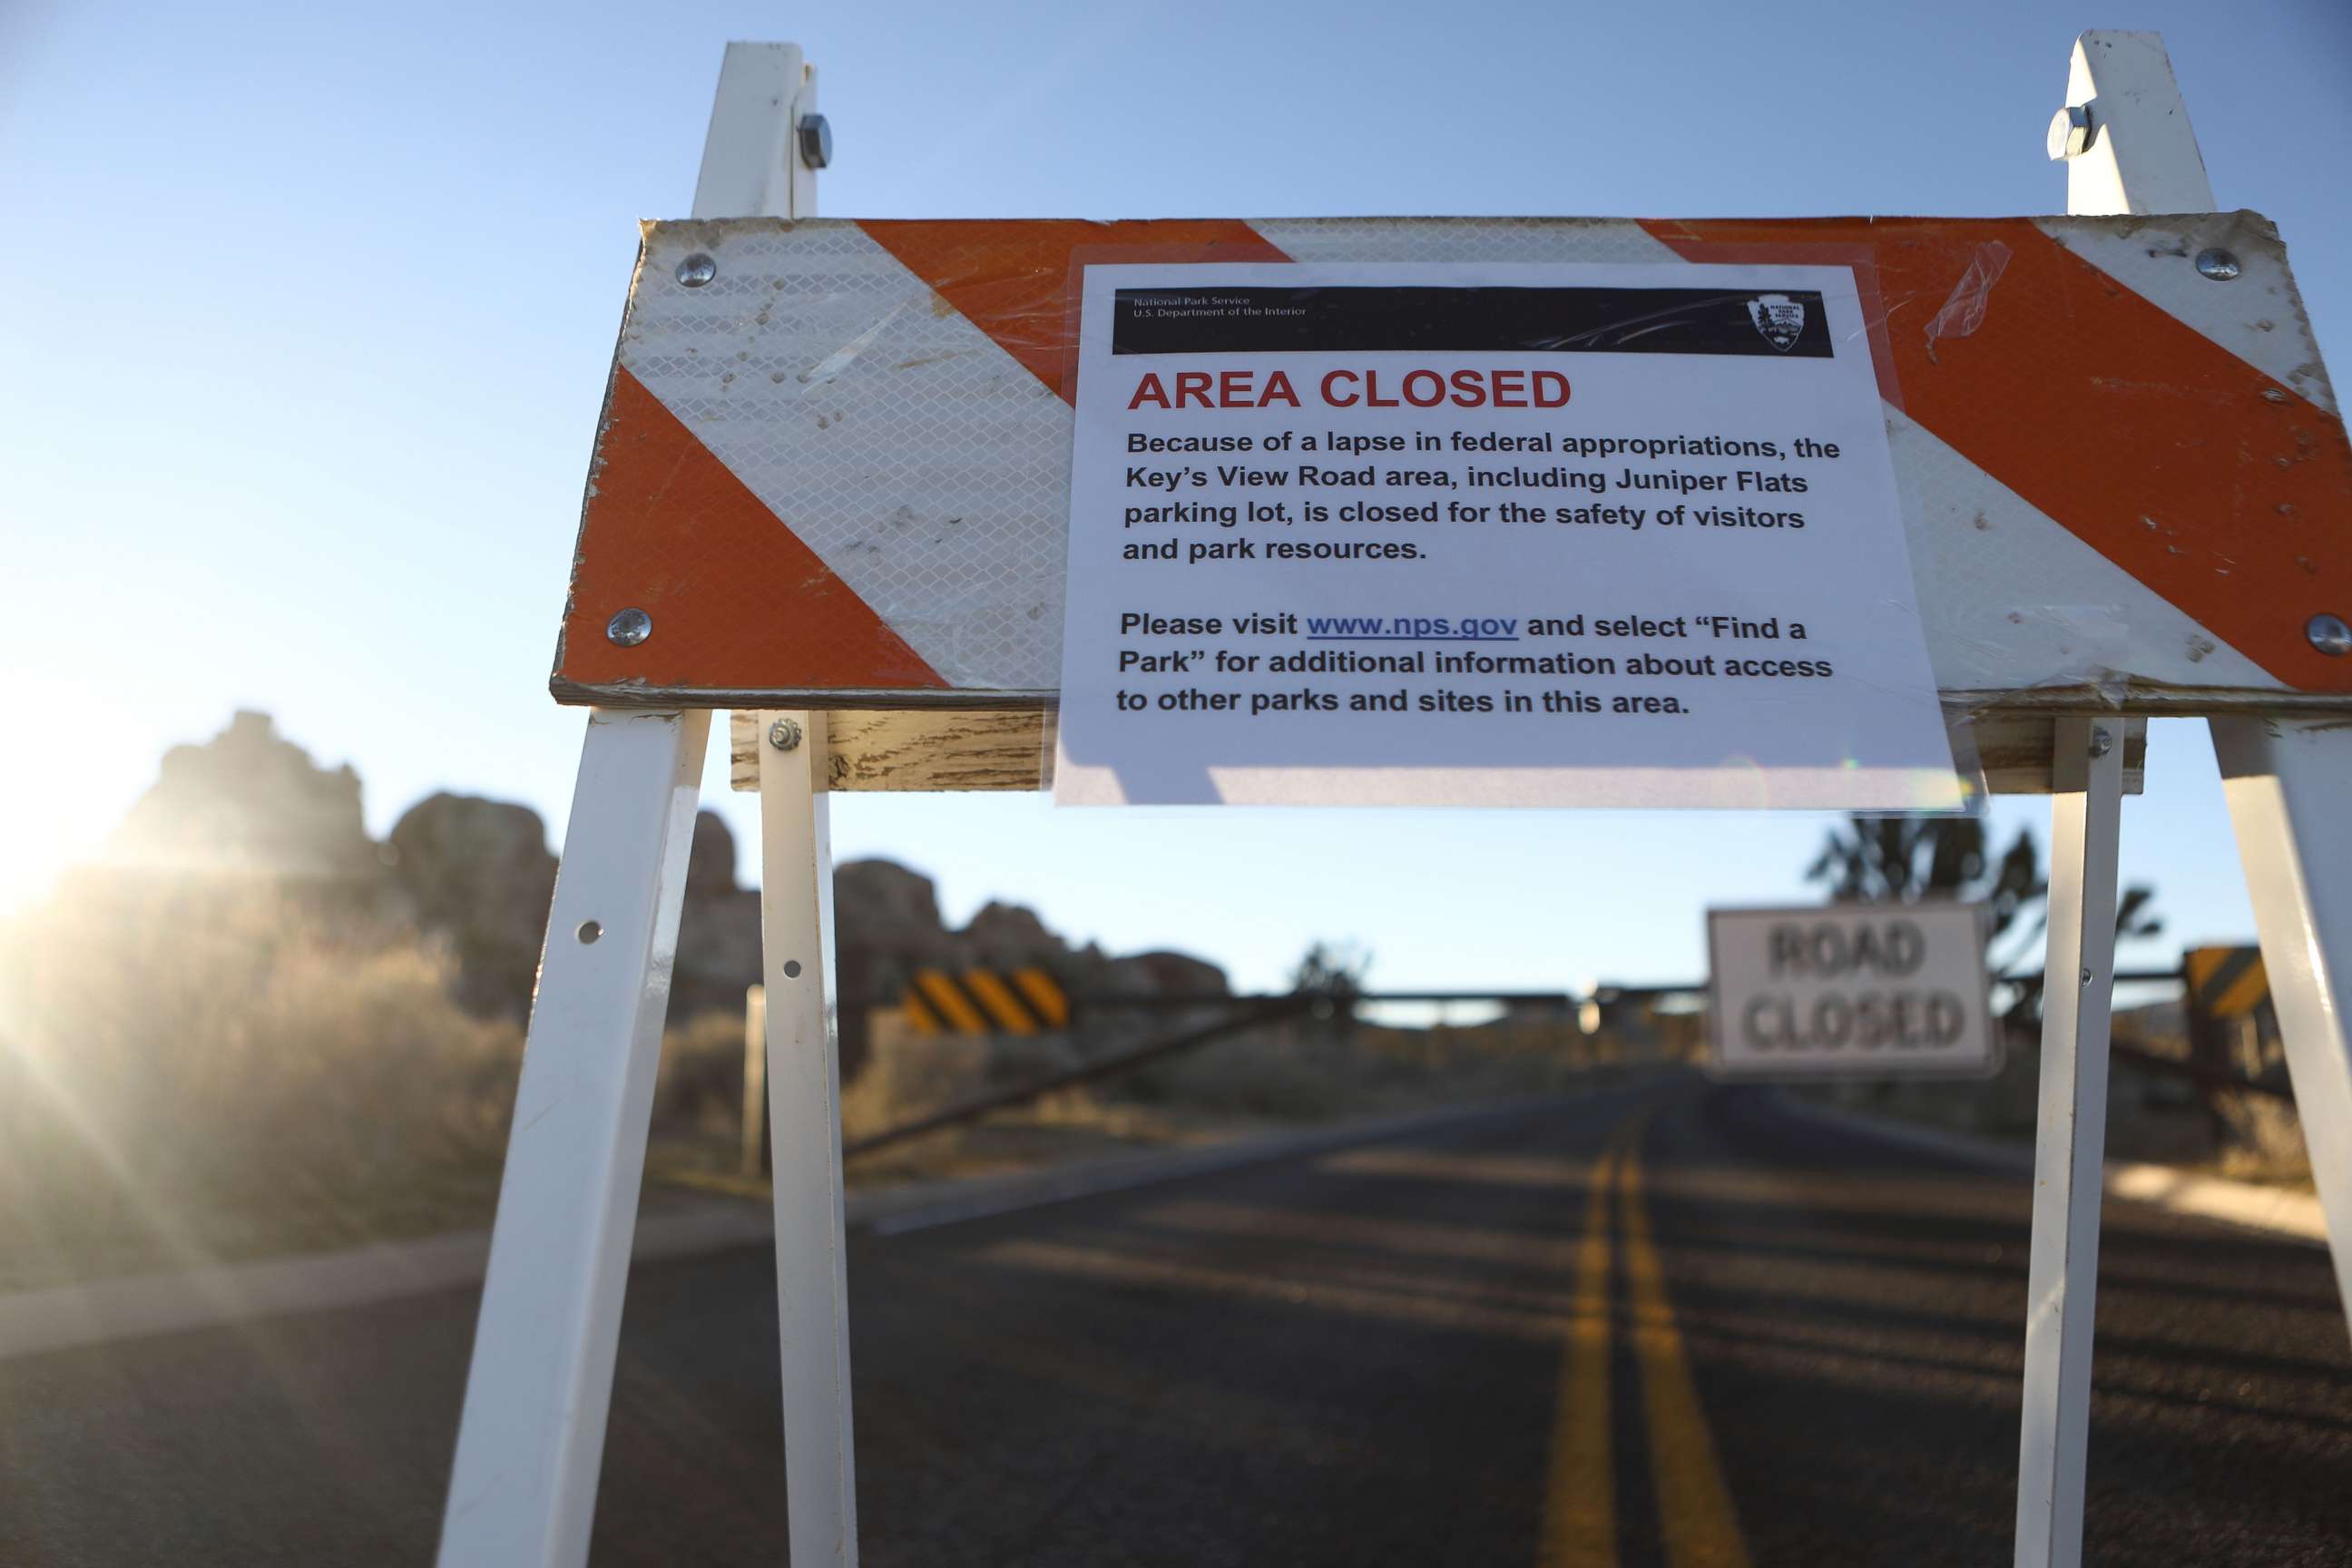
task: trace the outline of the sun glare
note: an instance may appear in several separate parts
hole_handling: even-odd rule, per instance
[[[0,919],[17,914],[41,901],[68,867],[101,857],[109,834],[138,793],[152,781],[153,763],[149,759],[143,771],[134,769],[118,780],[99,776],[103,770],[92,767],[21,768],[0,770]],[[158,746],[132,742],[126,730],[101,724],[75,724],[64,734],[52,736],[46,750],[51,757],[100,758],[126,752],[151,759]]]

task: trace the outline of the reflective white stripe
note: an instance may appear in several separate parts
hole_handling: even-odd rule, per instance
[[[2336,399],[2314,344],[2304,304],[2286,267],[2283,248],[2256,217],[2244,218],[2236,241],[2226,246],[2242,268],[2236,278],[2221,282],[2199,273],[2193,258],[2212,243],[2210,220],[2150,217],[2130,233],[2068,225],[2063,219],[2038,218],[2037,226],[2076,255],[2263,374],[2298,392],[2332,415],[2337,412]],[[2204,238],[2195,237],[2196,226],[2208,230]]]
[[[2102,683],[2121,672],[2180,685],[2277,689],[2273,677],[1916,422],[1890,406],[1886,415],[1924,626],[1937,684],[1945,690],[2007,690],[2073,680]]]
[[[1072,411],[1059,396],[853,223],[663,229],[652,242],[620,362],[860,598],[952,686],[1049,690],[1057,683]],[[719,276],[697,289],[675,282],[676,265],[697,247],[715,256]],[[791,584],[777,584],[779,613],[789,613]]]

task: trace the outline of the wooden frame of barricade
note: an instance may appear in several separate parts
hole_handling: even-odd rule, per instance
[[[791,1561],[802,1568],[856,1561],[826,800],[836,789],[1035,788],[1052,693],[988,677],[945,679],[895,626],[825,621],[859,596],[815,565],[824,594],[798,634],[830,662],[826,679],[655,679],[611,655],[644,645],[652,621],[642,605],[602,603],[591,557],[600,505],[610,521],[630,485],[614,442],[667,439],[674,418],[632,375],[618,371],[554,685],[591,712],[522,1075],[442,1537],[444,1565],[584,1563],[709,708],[734,707],[732,782],[761,795],[766,1082],[772,1130]],[[2146,714],[2210,717],[2340,1281],[2352,1300],[2352,826],[2339,807],[2352,794],[2352,681],[2317,619],[2280,631],[2276,603],[2185,614],[2159,540],[2136,567],[2152,583],[2146,616],[2197,664],[2217,649],[2243,677],[2209,677],[2140,647],[2121,677],[1945,694],[1974,712],[1973,748],[1990,787],[2053,794],[2053,836],[2016,1562],[2040,1568],[2080,1561],[2121,798],[2137,776]],[[2154,34],[2093,33],[2079,40],[2052,152],[2068,159],[2070,215],[2210,215],[2213,202],[2168,63]],[[2131,226],[2042,226],[2056,247],[2084,246],[2124,287],[2174,289],[2164,308],[2229,358],[2225,379],[2325,435],[2322,479],[2297,471],[2308,449],[2280,457],[2281,481],[2319,486],[2322,516],[2275,501],[2290,527],[2344,528],[2343,431],[2315,363],[2253,336],[2230,297],[2181,295],[2168,268],[2234,279],[2240,255],[2187,248],[2200,233],[2242,236],[2292,300],[2275,248],[2242,216],[2176,219],[2141,261]],[[815,174],[830,143],[814,123],[816,79],[793,45],[737,45],[726,55],[687,241],[726,242],[736,216],[790,219],[815,242]],[[1752,260],[1771,246],[1852,247],[1856,226],[1640,225],[1685,260]],[[1145,240],[1260,258],[1274,237],[1307,237],[1317,226],[1160,225]],[[1045,380],[1057,340],[1029,317],[1000,327],[998,346]],[[1979,314],[2011,247],[1990,238],[1948,305]],[[2046,473],[2031,500],[1978,486],[2002,519],[2058,510],[2069,480]],[[709,255],[668,252],[656,225],[640,281],[670,268],[685,288],[709,280]],[[990,293],[934,279],[933,315],[985,314]],[[891,241],[901,259],[940,236],[899,225]],[[839,674],[841,647],[878,658],[868,677]],[[872,243],[837,229],[848,269],[866,264]],[[2095,540],[2108,559],[2128,563],[2144,541]],[[855,340],[812,371],[832,374],[864,348]],[[2011,238],[2039,246],[2024,220],[1999,220]],[[2326,586],[2336,563],[2295,558]],[[1889,428],[1918,438],[1891,396]],[[2199,542],[2147,514],[2147,531]],[[1939,220],[1909,220],[1927,244]]]

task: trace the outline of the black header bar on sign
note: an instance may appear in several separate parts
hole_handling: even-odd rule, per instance
[[[1834,357],[1820,292],[1664,288],[1345,285],[1306,287],[1218,287],[1116,289],[1112,345],[1114,354],[1382,351],[1657,353],[1812,358]]]

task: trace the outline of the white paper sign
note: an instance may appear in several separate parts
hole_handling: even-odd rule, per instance
[[[1708,920],[1714,1070],[1725,1076],[1782,1078],[1984,1074],[1999,1065],[1984,960],[1985,931],[1979,905],[1943,904],[1710,910]]]
[[[1082,303],[1055,799],[1064,804],[1225,803],[1956,809],[1963,804],[1925,648],[1867,335],[1849,270],[1818,267],[1221,264],[1089,267]]]

